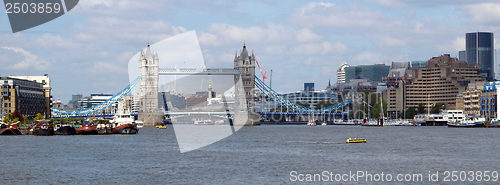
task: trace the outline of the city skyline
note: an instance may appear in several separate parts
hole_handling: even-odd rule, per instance
[[[54,99],[70,100],[72,94],[108,93],[114,94],[128,84],[127,63],[131,56],[145,47],[148,40],[153,43],[177,34],[196,29],[207,67],[231,67],[235,52],[239,53],[244,41],[254,50],[261,65],[268,73],[273,68],[273,88],[283,92],[293,92],[300,89],[303,82],[315,82],[318,88],[325,88],[329,80],[336,82],[336,69],[344,61],[351,65],[384,63],[388,65],[394,61],[428,60],[432,57],[447,53],[457,57],[458,51],[465,50],[465,33],[480,31],[499,33],[500,24],[495,22],[500,16],[496,11],[500,4],[494,1],[417,1],[392,0],[366,1],[317,1],[313,2],[293,1],[223,2],[213,3],[209,2],[193,3],[188,2],[158,1],[147,3],[126,0],[118,1],[109,0],[101,1],[81,1],[70,13],[44,25],[15,34],[11,34],[6,14],[0,18],[2,43],[0,54],[4,68],[0,72],[3,76],[18,75],[38,75],[49,74],[52,81]]]

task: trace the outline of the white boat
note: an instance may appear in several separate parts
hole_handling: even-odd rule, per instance
[[[308,126],[316,126],[316,125],[315,121],[312,120],[308,122],[307,125]]]
[[[134,119],[133,118],[130,114],[115,114],[114,118],[108,122],[115,124],[122,124],[126,123],[128,124],[132,124],[134,123]]]
[[[203,120],[199,121],[195,121],[194,124],[195,125],[216,125],[214,124],[216,123],[211,120]]]
[[[325,122],[324,122],[320,125],[325,126],[328,124]]]
[[[136,120],[135,123],[138,129],[139,128],[143,128],[144,126],[144,122],[140,120]]]

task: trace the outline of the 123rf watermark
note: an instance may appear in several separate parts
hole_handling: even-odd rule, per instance
[[[330,171],[323,171],[319,173],[300,173],[296,171],[291,171],[289,180],[292,182],[499,182],[499,173],[495,170],[492,171],[488,170],[483,171],[429,171],[421,173],[390,173],[380,172],[358,171],[351,171],[344,173],[338,173]]]

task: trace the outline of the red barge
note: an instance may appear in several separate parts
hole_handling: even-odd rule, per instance
[[[55,134],[53,126],[51,124],[50,120],[40,120],[36,121],[36,124],[33,130],[33,135],[38,136],[51,136]]]
[[[81,125],[82,126],[75,127],[76,134],[85,135],[97,135],[98,133],[97,127],[94,125],[93,125],[88,121],[83,121]]]

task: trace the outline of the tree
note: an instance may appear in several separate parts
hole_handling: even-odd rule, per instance
[[[40,120],[44,119],[44,117],[41,113],[37,113],[35,119],[34,117],[35,122],[36,120]]]
[[[5,123],[10,123],[10,122],[12,119],[12,115],[13,114],[9,113],[4,117],[5,118],[1,121]]]
[[[419,103],[417,110],[417,113],[420,114],[424,114],[425,112],[425,108],[423,104],[424,103]]]
[[[408,109],[407,107],[406,114],[406,119],[413,119],[417,112],[416,111],[414,107],[409,107]]]
[[[12,114],[12,119],[16,119],[17,117],[17,120],[22,122],[23,120],[24,122],[24,118],[23,116],[19,111],[15,110]]]
[[[433,114],[438,114],[441,112],[439,111],[445,108],[445,104],[443,103],[437,103],[433,106],[435,107],[432,107],[431,112]]]

